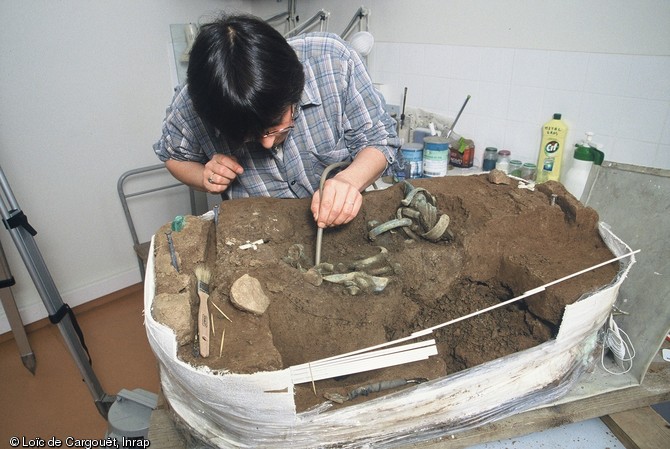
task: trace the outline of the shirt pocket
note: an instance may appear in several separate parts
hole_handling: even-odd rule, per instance
[[[351,155],[349,149],[345,147],[344,139],[340,139],[340,141],[335,144],[331,142],[323,143],[319,143],[316,148],[310,149],[310,160],[313,172],[319,175],[329,166],[335,163],[351,160]]]

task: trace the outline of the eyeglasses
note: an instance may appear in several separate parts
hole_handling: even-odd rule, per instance
[[[265,133],[265,134],[261,135],[261,138],[275,137],[284,135],[290,132],[295,127],[294,122],[298,117],[300,113],[301,109],[299,104],[291,105],[291,119],[292,123],[291,125],[281,129]]]

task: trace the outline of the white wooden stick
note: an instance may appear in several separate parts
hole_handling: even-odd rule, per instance
[[[292,380],[294,384],[309,382],[391,366],[422,360],[438,353],[435,344],[435,340],[428,340],[398,347],[344,358],[334,359],[324,359],[309,363],[290,367]]]
[[[212,300],[212,305],[219,311],[224,318],[231,322],[233,322],[232,321]]]
[[[220,345],[219,358],[221,358],[224,341],[225,333],[225,327],[222,331],[221,340]]]
[[[317,369],[312,366],[312,374],[306,373],[294,373],[291,368],[291,379],[294,384],[304,383],[372,370],[392,366],[414,362],[415,361],[424,360],[433,355],[437,355],[437,351],[436,347],[432,346],[431,347],[423,348],[400,354],[391,354],[377,357],[369,360],[331,366],[323,366]]]

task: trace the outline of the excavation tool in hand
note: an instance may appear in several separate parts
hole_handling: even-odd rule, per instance
[[[343,161],[345,162],[340,162],[329,165],[324,171],[320,179],[320,184],[319,189],[320,199],[322,198],[323,188],[326,180],[330,172],[334,169],[340,167],[348,166],[352,162],[348,161]],[[319,265],[321,257],[321,247],[323,235],[323,228],[318,227],[317,230],[316,244],[315,255],[315,266]]]

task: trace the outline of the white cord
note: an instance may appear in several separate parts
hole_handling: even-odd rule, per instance
[[[611,374],[620,375],[629,372],[632,367],[635,354],[635,350],[629,336],[621,329],[618,326],[614,320],[612,315],[610,315],[608,327],[605,332],[603,347],[601,358],[601,363],[604,370]],[[608,349],[612,352],[614,358],[617,363],[624,371],[615,372],[608,369],[605,365],[604,358],[605,354]]]

